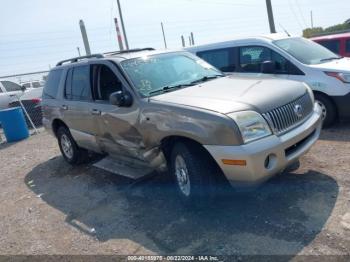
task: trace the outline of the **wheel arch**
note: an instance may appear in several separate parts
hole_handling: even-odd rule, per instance
[[[68,126],[61,120],[59,119],[54,119],[52,122],[52,128],[53,132],[57,138],[57,133],[58,129],[62,126],[67,128],[69,130]]]
[[[203,153],[203,161],[210,161],[214,166],[217,171],[217,175],[216,178],[217,182],[220,182],[226,185],[230,184],[222,171],[222,170],[216,161],[212,156],[208,150],[199,142],[192,138],[190,138],[185,136],[171,135],[173,136],[168,136],[162,139],[160,148],[162,151],[167,162],[170,161],[172,149],[176,143],[183,143],[188,146],[189,146],[190,149],[200,150],[197,152]]]
[[[195,139],[184,136],[175,135],[171,135],[171,136],[164,137],[161,141],[160,147],[166,157],[168,157],[171,152],[172,147],[177,143],[179,143],[181,142],[185,144],[189,144],[198,148],[202,148],[204,150],[209,154],[209,153],[204,147],[201,143],[196,140]]]
[[[325,93],[320,91],[313,91],[314,95],[315,95],[315,99],[316,99],[316,95],[324,96],[325,97],[330,100],[330,101],[334,107],[336,115],[337,120],[339,117],[339,111],[337,105],[332,97]]]

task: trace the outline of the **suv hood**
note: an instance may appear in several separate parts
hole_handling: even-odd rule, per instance
[[[216,79],[193,86],[151,97],[150,101],[158,101],[172,103],[205,109],[225,114],[237,111],[248,110],[255,110],[261,113],[269,111],[275,108],[286,104],[305,94],[306,88],[302,83],[293,81],[283,80],[275,78],[261,79],[255,79],[251,77],[244,77],[229,76]]]
[[[331,70],[339,72],[350,72],[350,58],[341,58],[343,59],[336,60],[332,60],[328,62],[320,64],[312,65],[310,65],[311,67],[316,68],[323,70],[327,70],[331,71]]]

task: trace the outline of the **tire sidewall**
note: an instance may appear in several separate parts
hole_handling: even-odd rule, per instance
[[[317,95],[316,93],[315,98],[316,102],[320,102],[321,103],[325,106],[326,110],[326,117],[323,122],[323,126],[325,127],[329,127],[330,126],[335,122],[336,118],[336,113],[335,108],[333,104],[330,99],[323,95]]]
[[[77,145],[74,139],[67,128],[63,127],[60,127],[57,132],[57,137],[60,150],[62,155],[67,162],[71,164],[76,164],[78,163],[79,155],[79,150]],[[72,158],[67,157],[62,148],[61,141],[63,135],[67,135],[66,136],[70,141],[72,145],[73,154]]]
[[[189,147],[182,143],[176,143],[173,148],[170,159],[170,170],[172,179],[175,184],[176,192],[178,197],[186,206],[193,207],[201,207],[207,203],[209,203],[212,197],[212,183],[205,172],[210,172],[211,169],[209,163],[201,153],[195,150],[190,150]],[[182,157],[186,165],[190,182],[190,193],[187,197],[182,191],[179,185],[175,170],[176,170],[175,164],[176,158],[179,154]]]

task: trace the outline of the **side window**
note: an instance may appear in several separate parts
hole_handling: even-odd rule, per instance
[[[350,39],[346,40],[346,52],[349,53],[350,53]]]
[[[73,68],[69,69],[66,76],[65,89],[64,93],[64,97],[70,100],[72,100],[72,78]]]
[[[43,98],[55,99],[57,95],[59,84],[61,80],[63,70],[61,69],[57,69],[59,70],[54,70],[49,73],[43,92]]]
[[[67,93],[65,94],[68,99],[79,101],[91,101],[92,99],[91,89],[90,78],[90,66],[86,65],[88,66],[82,66],[74,67],[72,72],[71,83],[71,94]],[[69,79],[68,77],[67,85],[68,89],[67,88],[66,92],[69,91]]]
[[[322,41],[318,43],[320,44],[333,52],[337,54],[341,53],[340,52],[340,41],[338,40],[329,40],[325,41]]]
[[[97,87],[97,91],[95,95],[96,100],[101,100],[108,101],[111,94],[115,92],[123,90],[122,89],[122,84],[118,78],[110,68],[105,65],[99,65],[97,70],[98,74]]]
[[[31,86],[31,84],[30,83],[26,83],[22,85],[26,88],[30,88]]]
[[[261,66],[262,62],[267,61],[271,61],[271,50],[265,47],[259,46],[249,46],[245,47],[241,47],[239,52],[240,54],[240,66],[243,72],[247,72],[258,73],[261,71]]]
[[[4,87],[7,92],[20,91],[21,91],[21,86],[13,82],[9,81],[1,81],[1,83],[2,83]]]
[[[233,56],[233,49],[231,48],[226,48],[224,49],[219,49],[201,52],[198,52],[197,55],[210,64],[224,72],[234,72],[235,70],[235,66]]]
[[[32,82],[32,84],[33,88],[37,88],[41,87],[41,86],[40,82]]]
[[[278,74],[288,74],[289,70],[289,64],[288,60],[279,54],[274,51],[271,50],[271,61],[275,62],[276,69],[275,73]]]

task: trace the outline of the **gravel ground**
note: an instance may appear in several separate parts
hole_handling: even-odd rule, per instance
[[[138,183],[97,169],[89,165],[72,167],[65,163],[59,152],[55,139],[44,132],[19,143],[0,145],[0,161],[2,165],[0,171],[0,255],[23,254],[130,254],[207,254],[214,255],[239,254],[324,255],[350,254],[350,124],[343,124],[323,132],[322,137],[307,155],[301,159],[301,166],[298,170],[275,177],[254,192],[246,193],[228,193],[219,199],[216,205],[199,211],[186,210],[172,197],[163,175],[157,175],[150,179]]]

